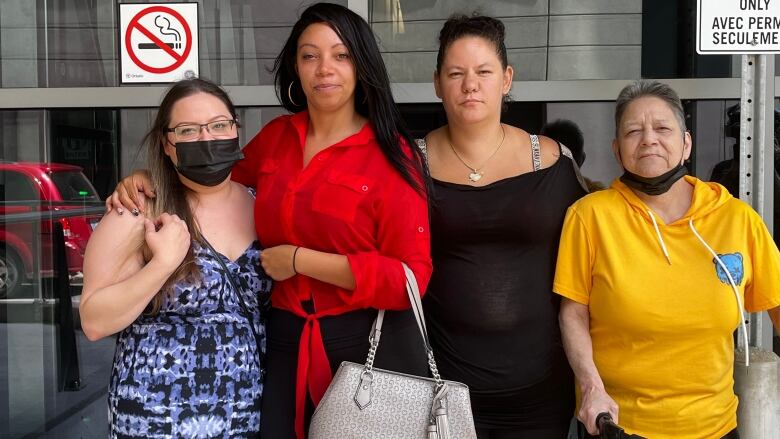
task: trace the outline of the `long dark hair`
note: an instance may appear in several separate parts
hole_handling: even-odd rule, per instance
[[[392,97],[389,78],[374,35],[367,22],[354,12],[342,6],[330,3],[317,3],[305,9],[296,23],[276,60],[273,67],[277,96],[287,110],[294,113],[307,109],[307,100],[296,72],[297,45],[300,36],[309,25],[322,22],[333,29],[347,48],[355,66],[357,83],[355,90],[354,105],[357,113],[369,119],[381,150],[389,162],[410,185],[422,195],[426,196],[429,178],[422,155],[411,136]],[[405,142],[411,150],[411,158],[402,150],[401,141]]]
[[[169,127],[173,106],[181,99],[199,93],[206,93],[219,99],[225,104],[234,120],[237,120],[235,107],[225,91],[211,81],[195,78],[182,80],[172,85],[165,94],[151,128],[143,140],[147,147],[147,163],[156,197],[146,202],[150,204],[150,213],[153,218],[163,213],[174,214],[180,217],[186,224],[193,241],[201,241],[202,237],[193,212],[187,200],[188,189],[181,181],[171,159],[165,154],[164,149],[167,139],[165,130]],[[166,282],[160,292],[150,302],[149,313],[157,313],[162,303],[162,296],[174,282],[184,278],[197,279],[199,274],[191,246],[182,263]]]

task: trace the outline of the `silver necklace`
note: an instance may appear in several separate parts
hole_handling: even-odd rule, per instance
[[[448,143],[453,152],[460,162],[471,171],[468,176],[468,179],[472,182],[476,183],[483,177],[484,173],[483,169],[488,163],[497,153],[503,144],[505,139],[505,131],[502,123],[501,125],[502,137],[500,142],[491,155],[485,160],[481,166],[477,167],[473,167],[466,163],[456,150],[451,141],[451,137],[448,129]]]

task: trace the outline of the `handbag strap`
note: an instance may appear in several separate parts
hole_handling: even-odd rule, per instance
[[[239,305],[242,310],[252,332],[257,348],[257,352],[258,358],[262,358],[262,349],[259,335],[256,330],[252,316],[243,298],[232,273],[224,262],[221,256],[205,238],[202,238],[202,241],[212,254],[221,266],[232,289],[237,297]]]
[[[406,282],[406,290],[411,304],[411,308],[421,336],[427,356],[429,368],[436,383],[438,390],[444,386],[444,382],[440,377],[429,340],[420,296],[419,287],[413,272],[405,263],[402,263],[405,274]],[[365,365],[365,369],[364,373],[370,373],[372,369],[375,356],[381,335],[381,330],[385,314],[385,310],[379,310],[377,317],[374,322],[373,329],[369,338],[370,346],[369,351]]]

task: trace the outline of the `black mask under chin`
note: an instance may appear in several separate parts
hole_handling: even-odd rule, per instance
[[[677,181],[687,174],[687,168],[681,163],[674,168],[661,175],[654,177],[643,177],[632,173],[624,169],[624,174],[619,178],[622,182],[631,188],[649,195],[660,195],[666,193],[671,187]]]
[[[236,162],[244,157],[240,149],[237,137],[230,139],[223,139],[181,142],[175,143],[178,163],[176,167],[179,173],[195,183],[205,186],[216,186],[225,180],[229,176],[233,166]]]

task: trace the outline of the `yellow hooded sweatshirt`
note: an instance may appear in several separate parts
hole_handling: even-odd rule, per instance
[[[780,254],[760,217],[746,204],[730,195],[723,186],[686,176],[685,180],[694,186],[692,205],[684,217],[667,225],[624,184],[616,179],[609,189],[588,195],[569,208],[563,227],[553,289],[558,294],[589,307],[594,361],[608,393],[619,405],[619,423],[629,432],[653,439],[720,438],[737,426],[736,413],[738,401],[733,391],[734,332],[740,324],[741,314],[734,289],[748,311],[755,312],[780,306]]]

